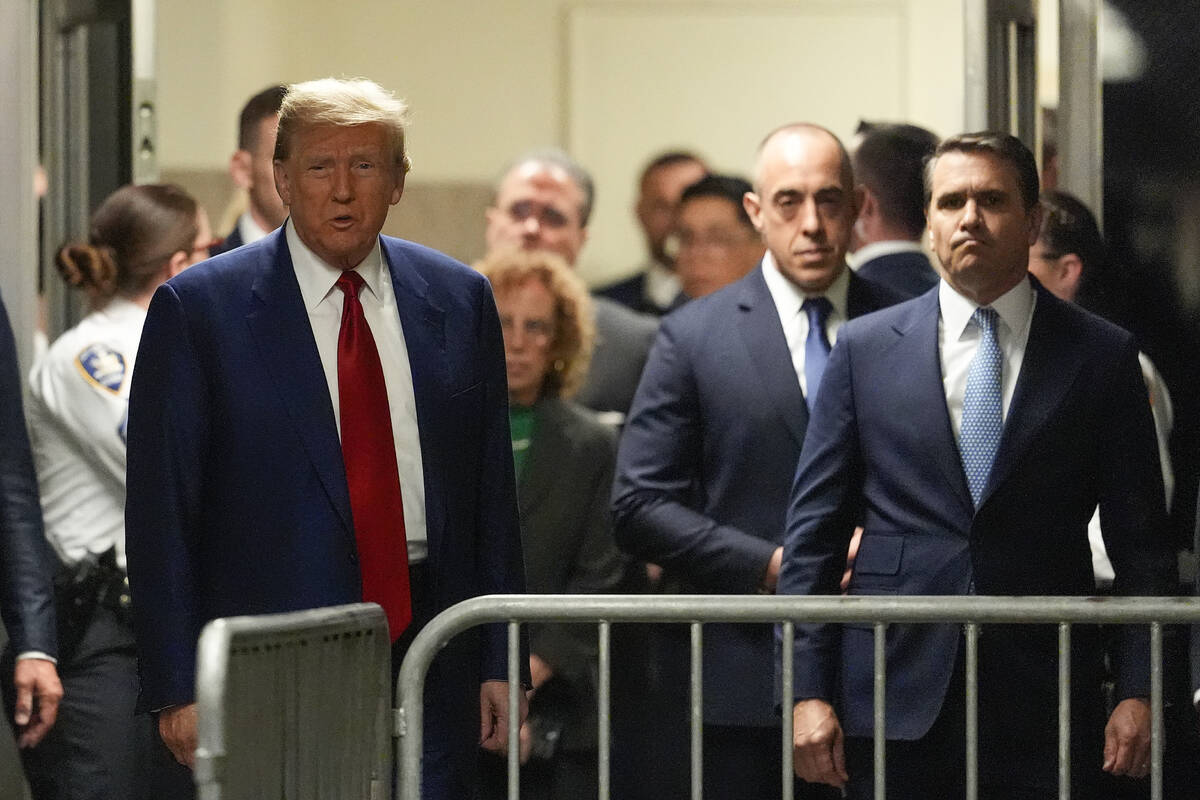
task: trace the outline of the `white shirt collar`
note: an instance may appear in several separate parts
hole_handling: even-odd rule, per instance
[[[798,314],[807,294],[783,275],[776,263],[771,252],[767,249],[762,261],[763,274],[769,291],[782,320],[791,319]],[[812,296],[823,296],[830,301],[834,313],[842,319],[847,319],[849,269],[843,268],[825,292]]]
[[[238,230],[241,236],[243,244],[251,244],[267,236],[270,232],[260,227],[254,219],[250,212],[246,211],[238,218]]]
[[[680,280],[675,273],[655,261],[651,261],[645,269],[645,281],[643,295],[659,308],[667,308],[678,294],[680,290]]]
[[[903,240],[890,240],[873,242],[862,246],[851,255],[851,266],[857,267],[873,259],[892,254],[913,252],[924,253],[924,251],[918,242]]]
[[[285,224],[285,235],[306,310],[311,313],[334,289],[335,284],[342,271],[329,265],[305,245],[295,230],[293,221],[289,218]],[[380,285],[383,275],[383,263],[381,249],[377,239],[376,245],[354,269],[364,280],[368,290],[377,298],[381,298]]]
[[[1029,327],[1034,307],[1035,295],[1031,284],[1026,276],[1015,286],[990,304],[1010,331],[1015,333],[1023,331]],[[953,289],[946,281],[942,280],[939,285],[939,304],[946,337],[956,340],[961,338],[974,312],[979,306]]]

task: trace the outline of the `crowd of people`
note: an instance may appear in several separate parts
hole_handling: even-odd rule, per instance
[[[590,293],[574,269],[586,240],[596,186],[584,166],[558,148],[523,151],[501,170],[485,220],[486,256],[472,267],[380,231],[408,175],[406,104],[372,81],[329,79],[264,89],[244,106],[229,172],[248,200],[232,231],[215,242],[203,212],[183,188],[161,184],[121,187],[93,213],[86,239],[62,246],[54,260],[64,281],[84,292],[89,313],[32,365],[25,411],[10,330],[1,308],[0,606],[9,638],[4,697],[34,800],[190,797],[196,739],[195,660],[197,634],[211,618],[376,601],[388,617],[394,673],[422,625],[463,598],[492,593],[673,593],[816,595],[1168,595],[1181,590],[1166,516],[1173,489],[1170,391],[1130,334],[1104,318],[1104,243],[1091,211],[1065,191],[1042,191],[1035,157],[1016,137],[991,131],[940,138],[912,124],[864,123],[849,148],[824,126],[798,121],[765,133],[748,176],[715,173],[697,153],[665,151],[642,170],[635,212],[645,235],[646,262],[628,279]],[[781,641],[770,624],[709,624],[703,645],[702,772],[706,799],[782,798],[781,714],[792,715],[796,798],[873,798],[873,631],[852,624],[796,626],[792,710],[778,708]],[[505,797],[507,749],[519,747],[522,797],[570,800],[597,796],[596,639],[590,627],[543,623],[522,629],[520,707],[509,707],[506,627],[490,625],[451,640],[429,670],[422,793],[427,798]],[[966,792],[964,642],[955,625],[891,625],[887,640],[887,798],[962,798]],[[996,625],[981,636],[978,701],[980,798],[1058,798],[1057,632]],[[1072,640],[1071,793],[1079,798],[1146,796],[1151,721],[1148,633],[1143,627],[1079,628]],[[680,799],[689,794],[687,626],[637,625],[613,630],[612,796]],[[1200,743],[1183,631],[1171,631],[1167,651],[1167,796],[1187,797],[1200,782]],[[520,718],[520,742],[507,741],[511,716]]]

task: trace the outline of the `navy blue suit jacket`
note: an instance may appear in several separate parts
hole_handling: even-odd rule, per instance
[[[808,424],[808,413],[779,318],[760,267],[741,280],[709,296],[691,301],[664,318],[621,438],[614,495],[617,543],[637,557],[661,565],[688,590],[709,593],[755,594],[774,550],[781,545],[788,493]],[[706,724],[761,725],[779,724],[773,701],[770,625],[706,625],[705,630],[704,692]],[[847,311],[852,318],[899,300],[885,289],[851,274]]]
[[[244,243],[241,235],[240,226],[235,225],[229,235],[219,242],[213,245],[209,249],[210,257],[214,257],[242,246]]]
[[[796,475],[789,509],[780,594],[837,594],[854,525],[865,527],[848,592],[855,595],[1091,595],[1094,585],[1086,526],[1097,504],[1120,595],[1158,595],[1170,591],[1173,557],[1164,527],[1163,491],[1151,413],[1133,339],[1127,332],[1051,295],[1035,283],[1037,298],[1024,357],[996,458],[978,510],[970,498],[945,400],[938,347],[939,307],[937,290],[843,327],[830,358]],[[1006,733],[981,742],[981,748],[1034,743],[1020,756],[1023,769],[1035,762],[1049,781],[1056,775],[1057,633],[1053,626],[989,626],[980,637],[980,724]],[[868,626],[796,626],[795,699],[822,698],[834,703],[849,736],[872,735],[872,632]],[[940,711],[960,645],[958,626],[891,626],[887,633],[887,736],[913,740],[924,735]],[[1099,736],[1104,716],[1099,694],[1103,650],[1094,631],[1077,625],[1072,639],[1076,722],[1073,734]],[[1140,628],[1123,630],[1116,657],[1118,699],[1149,694],[1148,633]],[[1088,767],[1099,764],[1099,749],[1088,755]]]
[[[205,622],[220,616],[279,612],[362,600],[350,504],[339,439],[324,373],[282,229],[264,239],[193,267],[159,288],[151,303],[140,346],[130,399],[126,522],[129,567],[141,681],[140,707],[153,709],[192,701],[197,637]],[[499,322],[487,280],[471,269],[426,247],[381,236],[384,259],[390,271],[412,369],[424,469],[431,590],[438,610],[477,594],[525,590],[508,422],[504,356]],[[506,634],[501,626],[454,639],[442,678],[465,694],[478,723],[478,681],[506,676]]]
[[[939,283],[939,276],[926,255],[922,252],[909,251],[884,254],[858,265],[857,273],[863,277],[890,288],[907,298],[922,294]]]
[[[57,654],[57,643],[52,581],[56,560],[45,537],[35,474],[22,406],[22,379],[18,365],[15,343],[5,306],[0,301],[0,611],[13,652],[38,651],[53,656]]]

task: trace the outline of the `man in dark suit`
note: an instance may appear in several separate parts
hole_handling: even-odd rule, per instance
[[[45,538],[31,451],[22,410],[22,385],[13,336],[6,309],[0,301],[0,493],[0,612],[9,641],[7,652],[17,658],[13,667],[13,694],[8,696],[20,748],[36,746],[53,725],[63,691],[56,668],[57,640],[52,584],[55,559]]]
[[[853,248],[857,273],[910,297],[923,293],[937,283],[939,277],[919,244],[925,227],[923,203],[923,169],[925,160],[932,154],[937,144],[937,137],[923,128],[906,124],[872,124],[864,131],[852,156],[855,174],[863,193],[863,204],[854,227]]]
[[[696,154],[685,151],[673,150],[656,155],[643,169],[638,183],[639,195],[634,209],[645,240],[648,259],[632,276],[598,290],[596,294],[618,302],[640,312],[660,316],[673,308],[681,286],[674,270],[674,254],[668,252],[667,243],[673,229],[683,190],[708,174],[708,168]]]
[[[489,254],[506,249],[547,250],[558,254],[574,267],[586,239],[594,192],[592,178],[581,165],[560,149],[534,150],[520,156],[506,169],[497,185],[492,205],[486,211],[486,239]],[[656,318],[635,312],[611,299],[595,296],[596,342],[587,378],[575,401],[596,411],[627,413],[657,328]]]
[[[286,92],[286,86],[275,85],[262,90],[247,101],[239,115],[238,148],[230,159],[230,175],[235,185],[246,194],[246,210],[239,216],[236,226],[222,241],[210,246],[210,255],[214,256],[259,240],[282,225],[287,217],[287,211],[276,189],[273,171],[273,157],[280,105]]]
[[[620,444],[614,500],[618,544],[636,556],[664,566],[667,581],[677,582],[688,591],[737,594],[774,593],[778,573],[786,500],[829,346],[846,320],[899,300],[894,294],[849,272],[844,260],[858,203],[850,161],[835,135],[814,125],[793,124],[771,133],[759,148],[753,190],[744,196],[745,208],[768,248],[759,267],[739,281],[665,316]],[[776,797],[780,796],[780,727],[771,678],[772,635],[770,625],[710,625],[705,627],[704,692],[704,795],[709,798]],[[819,787],[799,787],[804,798]]]
[[[959,135],[940,144],[927,172],[928,227],[943,279],[935,291],[846,326],[831,357],[798,468],[788,519],[780,593],[836,594],[846,560],[846,545],[856,524],[864,529],[847,591],[867,595],[1090,595],[1094,585],[1086,525],[1098,502],[1118,595],[1159,595],[1171,589],[1173,556],[1165,531],[1162,481],[1149,405],[1131,335],[1051,295],[1027,275],[1028,249],[1038,236],[1038,174],[1032,154],[1009,134]],[[1057,635],[1053,627],[990,626],[979,639],[980,798],[1049,798],[1057,796]],[[887,631],[888,798],[962,797],[963,791],[963,670],[959,626],[905,625]],[[797,628],[793,711],[797,773],[810,780],[848,786],[850,798],[872,797],[872,632],[869,627],[820,625]],[[1148,768],[1150,731],[1148,633],[1128,626],[1116,651],[1117,704],[1105,726],[1100,690],[1102,652],[1095,629],[1076,625],[1072,639],[1072,796],[1095,797],[1101,768],[1117,775],[1144,776]]]
[[[180,761],[191,762],[195,744],[194,667],[197,634],[213,617],[277,612],[366,600],[384,606],[393,640],[394,670],[416,630],[437,612],[474,595],[524,591],[500,327],[488,283],[478,273],[430,249],[379,235],[390,206],[400,200],[408,161],[404,151],[405,104],[372,82],[328,79],[290,86],[280,113],[274,175],[290,221],[277,233],[187,271],[157,290],[147,316],[129,403],[127,521],[128,557],[141,681],[140,707],[158,712],[160,733]],[[427,692],[423,797],[471,797],[476,745],[504,749],[508,713],[504,625],[456,636],[435,662]]]

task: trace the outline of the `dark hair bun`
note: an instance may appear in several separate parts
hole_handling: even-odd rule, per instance
[[[115,289],[117,277],[117,268],[111,251],[106,247],[99,248],[86,244],[68,244],[60,248],[55,258],[56,265],[63,279],[72,287],[95,289],[102,296],[111,295]]]

